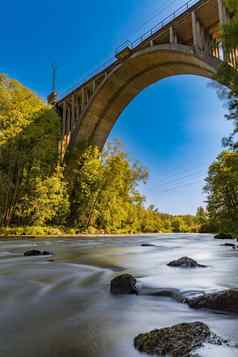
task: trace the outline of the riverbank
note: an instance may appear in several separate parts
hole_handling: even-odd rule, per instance
[[[0,240],[6,240],[13,239],[17,240],[34,239],[57,239],[61,238],[64,239],[71,238],[88,239],[93,238],[91,239],[100,238],[117,238],[148,237],[155,237],[163,233],[157,232],[159,233],[144,233],[122,234],[82,234],[76,234],[72,235],[68,234],[52,235],[6,235],[0,234]],[[168,233],[164,233],[162,234],[168,235],[189,234],[187,233],[180,233],[170,232]],[[193,234],[197,234],[195,233],[190,233]],[[201,233],[197,233],[198,235]]]
[[[87,231],[61,226],[50,227],[32,226],[28,226],[24,227],[0,227],[0,238],[8,238],[12,239],[17,238],[32,238],[30,239],[41,237],[52,238],[56,238],[63,237],[61,238],[74,237],[85,238],[106,237],[124,237],[135,236],[154,235],[162,233],[168,234],[179,233],[200,233],[193,230],[193,231],[176,232],[172,231],[144,232],[125,231],[111,232],[103,232],[105,231],[95,229],[91,226]]]

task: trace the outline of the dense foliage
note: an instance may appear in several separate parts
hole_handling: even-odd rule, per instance
[[[29,90],[16,81],[8,79],[5,75],[0,75],[0,82],[0,193],[0,225],[7,225],[13,224],[20,225],[41,225],[61,221],[68,209],[68,205],[66,186],[63,180],[63,174],[62,169],[59,165],[58,160],[59,121],[55,112],[48,107],[36,96]]]
[[[71,232],[131,233],[140,232],[185,232],[198,230],[198,220],[192,216],[174,216],[160,213],[152,206],[145,208],[145,198],[138,192],[138,183],[147,181],[148,173],[138,162],[131,162],[117,143],[110,145],[101,153],[97,147],[90,147],[82,153],[78,160],[74,161],[66,171],[59,161],[58,152],[60,121],[56,113],[29,90],[16,81],[10,79],[4,75],[0,75],[0,227],[5,227],[5,232],[44,234],[52,227],[53,234],[64,231]]]
[[[208,211],[211,222],[219,231],[230,232],[238,232],[238,153],[234,152],[225,152],[220,154],[216,161],[210,166],[208,178],[206,180],[207,183],[205,189],[208,194]]]

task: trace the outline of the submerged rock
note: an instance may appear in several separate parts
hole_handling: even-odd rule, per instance
[[[229,233],[220,233],[216,235],[213,237],[216,239],[234,239],[233,235]]]
[[[188,257],[183,257],[181,258],[173,261],[167,264],[168,266],[175,267],[190,268],[194,268],[198,267],[205,268],[206,266],[198,263],[194,260]]]
[[[201,308],[206,308],[216,310],[226,311],[233,312],[238,312],[238,289],[229,289],[222,291],[218,292],[204,295],[193,298],[188,299],[185,301],[190,307],[198,309]]]
[[[228,342],[220,338],[211,332],[208,326],[201,322],[195,322],[191,323],[184,323],[176,325],[171,327],[154,330],[148,333],[138,335],[134,340],[134,345],[136,349],[142,352],[152,355],[163,356],[168,354],[174,357],[192,357],[194,350],[202,346],[204,342],[211,343],[221,345]]]
[[[124,274],[114,278],[111,282],[111,287],[110,289],[112,294],[137,294],[138,292],[136,286],[136,278],[129,274]]]
[[[24,254],[24,256],[38,256],[45,255],[43,256],[49,255],[53,255],[53,253],[46,251],[42,251],[33,249],[33,250],[26,251]]]

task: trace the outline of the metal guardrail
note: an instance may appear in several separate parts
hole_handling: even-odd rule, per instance
[[[136,40],[132,41],[126,40],[116,49],[115,54],[117,54],[127,47],[134,49],[144,41],[152,36],[157,32],[188,10],[193,6],[201,0],[189,0],[181,6],[171,14],[166,17],[157,24],[137,38]],[[91,72],[82,77],[78,83],[69,89],[60,94],[58,101],[62,100],[65,97],[75,90],[92,77],[97,75],[111,65],[116,61],[115,57],[111,58],[102,65]]]
[[[131,43],[132,49],[136,47],[141,43],[147,39],[152,36],[164,27],[181,15],[191,8],[194,5],[200,1],[198,0],[188,0],[188,1],[177,9],[171,14],[166,17],[157,24],[154,26],[149,30],[144,33],[139,37]]]

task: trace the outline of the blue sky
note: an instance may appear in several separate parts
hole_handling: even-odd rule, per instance
[[[77,84],[79,80],[113,56],[116,48],[126,39],[135,39],[144,31],[184,3],[183,0],[95,0],[42,0],[38,2],[27,0],[14,0],[1,3],[1,23],[0,70],[21,81],[45,99],[51,88],[51,63],[55,62],[58,68],[57,79],[57,88],[60,93]],[[150,171],[150,179],[147,186],[140,188],[147,197],[148,203],[154,203],[161,211],[175,213],[194,213],[199,205],[203,204],[205,197],[202,193],[203,179],[206,175],[207,167],[214,159],[221,148],[221,138],[230,131],[230,126],[224,119],[224,106],[217,97],[215,90],[209,86],[209,81],[203,78],[187,76],[179,76],[160,81],[144,91],[128,106],[119,119],[111,134],[110,139],[120,138],[132,158],[140,160]]]

